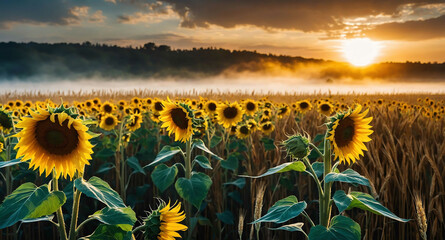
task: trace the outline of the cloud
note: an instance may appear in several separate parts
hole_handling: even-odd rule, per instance
[[[171,8],[166,8],[159,6],[155,5],[155,6],[151,5],[148,11],[149,12],[145,12],[139,11],[134,13],[130,15],[120,15],[117,19],[119,23],[127,24],[150,23],[157,23],[163,21],[163,20],[174,19],[178,18],[178,15]]]
[[[397,22],[390,23],[384,24],[379,25],[372,29],[364,31],[365,35],[371,38],[379,40],[399,40],[414,41],[431,39],[436,38],[445,38],[445,15],[439,17],[430,19],[417,21]]]
[[[265,28],[288,29],[300,30],[306,32],[316,32],[342,29],[345,27],[343,20],[349,18],[365,17],[371,15],[393,15],[399,6],[408,3],[402,0],[344,0],[340,1],[324,0],[301,1],[291,0],[271,1],[273,0],[230,0],[220,1],[198,0],[161,0],[172,5],[174,10],[181,16],[182,21],[181,26],[190,28],[199,27],[207,27],[212,24],[230,28],[241,25],[253,25]],[[412,3],[423,2],[428,2],[424,0],[411,0]]]
[[[90,15],[88,19],[89,22],[101,23],[105,21],[106,20],[106,16],[104,16],[102,10],[97,10],[97,11]]]
[[[42,0],[37,3],[35,0],[23,0],[21,1],[0,1],[0,28],[6,29],[12,27],[12,25],[20,23],[37,24],[64,25],[70,24],[79,20],[79,17],[72,10],[73,6],[68,1],[48,0]]]

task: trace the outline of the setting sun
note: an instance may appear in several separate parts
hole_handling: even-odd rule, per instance
[[[344,56],[348,62],[356,66],[365,66],[373,63],[375,59],[378,55],[380,50],[380,46],[378,43],[371,40],[367,38],[357,38],[353,39],[349,39],[343,41],[342,49]]]

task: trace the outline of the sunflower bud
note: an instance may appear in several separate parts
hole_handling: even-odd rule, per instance
[[[292,135],[294,136],[290,136],[287,140],[283,141],[283,144],[288,154],[295,158],[303,158],[307,156],[309,152],[309,141],[307,138],[300,135]]]
[[[158,210],[154,210],[145,220],[144,218],[144,240],[152,240],[157,239],[158,236],[161,231],[160,229],[161,223],[160,217],[161,215],[159,211]]]

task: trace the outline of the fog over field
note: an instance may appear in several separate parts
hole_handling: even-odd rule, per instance
[[[15,92],[31,92],[78,91],[87,92],[93,90],[126,90],[143,89],[173,92],[184,92],[192,90],[199,92],[209,90],[225,92],[246,91],[254,91],[258,93],[279,92],[312,93],[318,92],[325,93],[330,91],[332,93],[399,93],[445,93],[445,81],[425,82],[409,80],[409,82],[397,81],[391,82],[387,81],[367,80],[354,81],[350,80],[319,80],[315,79],[311,80],[286,77],[257,77],[229,78],[220,77],[200,79],[183,79],[179,80],[171,79],[117,79],[113,80],[105,79],[95,79],[59,80],[53,79],[21,81],[13,80],[0,80],[0,93]]]

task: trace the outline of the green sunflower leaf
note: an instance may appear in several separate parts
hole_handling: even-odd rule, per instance
[[[132,238],[132,234],[131,230],[127,231],[123,229],[119,226],[114,225],[110,225],[100,224],[96,229],[91,235],[82,238],[80,239],[87,240],[131,240]]]
[[[302,201],[298,202],[298,199],[293,195],[292,195],[278,201],[268,210],[267,214],[256,220],[252,224],[263,222],[267,222],[282,223],[287,221],[300,215],[307,206],[306,202]]]
[[[178,146],[173,147],[168,145],[163,147],[156,157],[154,161],[144,167],[144,169],[148,167],[152,166],[168,161],[173,158],[176,154],[181,153],[183,153],[182,149]]]
[[[182,198],[189,202],[198,209],[200,208],[202,202],[206,197],[211,185],[212,185],[212,181],[210,177],[203,173],[193,173],[190,179],[180,178],[176,181],[175,186],[177,192],[180,196]]]
[[[340,173],[338,173],[332,172],[326,175],[325,180],[327,183],[332,182],[338,181],[339,182],[343,182],[355,184],[359,184],[364,185],[370,187],[370,185],[369,180],[361,175],[355,171],[351,169],[348,169]]]
[[[92,218],[97,220],[105,224],[110,225],[118,225],[123,224],[133,226],[134,224],[137,220],[135,212],[129,207],[121,208],[114,208],[106,207],[102,209],[89,216],[89,218]],[[131,231],[131,226],[130,229]]]
[[[0,207],[0,229],[2,229],[11,226],[20,221],[26,220],[30,220],[50,215],[55,212],[65,203],[66,197],[64,193],[60,191],[56,191],[50,192],[46,184],[39,187],[30,182],[23,184],[6,197]]]
[[[211,151],[205,146],[204,142],[200,139],[195,139],[194,141],[193,139],[192,149],[195,148],[195,147],[200,149],[210,154],[215,158],[219,160],[224,160],[218,156]]]
[[[108,183],[97,177],[93,176],[87,181],[82,178],[79,178],[74,181],[75,188],[82,192],[87,196],[98,200],[103,203],[109,207],[126,207],[122,200],[117,192],[110,187]]]
[[[331,220],[329,227],[327,229],[325,226],[319,225],[312,227],[308,236],[310,240],[336,240],[340,239],[345,240],[360,240],[361,236],[361,230],[360,225],[351,219],[347,217],[338,215],[339,216],[334,216]]]
[[[293,171],[304,172],[306,169],[306,167],[302,161],[297,161],[293,162],[289,162],[279,165],[279,166],[268,169],[267,172],[261,175],[257,176],[251,176],[241,175],[244,177],[255,178],[259,178],[267,176],[278,173],[288,172],[289,171]]]
[[[175,179],[178,172],[178,170],[176,166],[168,167],[168,166],[164,164],[159,164],[161,165],[156,166],[151,175],[153,182],[156,186],[161,192],[161,193],[165,191],[169,186],[173,184]]]

